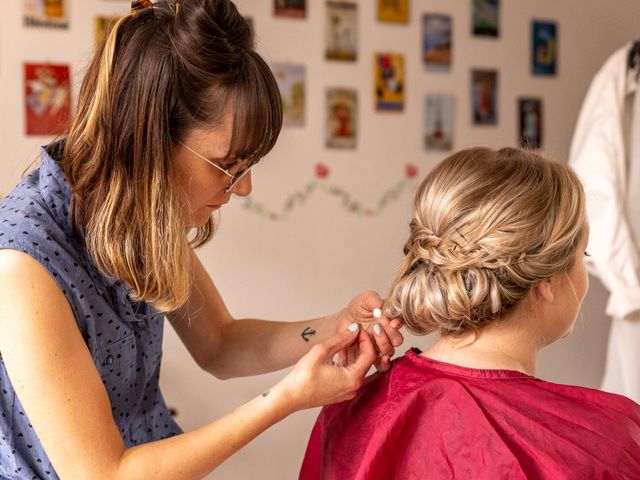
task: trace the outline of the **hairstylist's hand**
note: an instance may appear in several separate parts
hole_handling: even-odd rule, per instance
[[[315,346],[297,362],[292,372],[281,381],[279,386],[285,390],[291,399],[293,411],[330,404],[352,399],[362,384],[367,373],[376,358],[376,350],[369,337],[358,325],[354,324],[351,328],[345,328],[328,340]],[[359,353],[354,362],[346,366],[336,365],[332,359],[337,352],[348,347],[357,343]]]
[[[339,319],[337,326],[338,331],[353,322],[362,324],[362,328],[370,335],[376,346],[378,354],[375,364],[377,370],[384,372],[390,370],[390,360],[395,352],[395,348],[401,345],[405,339],[399,331],[403,324],[400,318],[389,319],[380,312],[382,301],[378,293],[369,291],[362,293],[353,298],[345,309],[338,313]],[[350,364],[357,352],[358,345],[351,348],[343,350],[339,353],[338,362],[343,365]],[[376,308],[380,316],[373,316]]]

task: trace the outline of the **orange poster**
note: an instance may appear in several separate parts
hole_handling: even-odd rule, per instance
[[[65,9],[65,0],[23,0],[23,21],[25,26],[30,27],[38,27],[58,29],[68,29],[67,13]]]

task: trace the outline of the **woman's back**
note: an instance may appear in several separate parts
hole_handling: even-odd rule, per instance
[[[517,371],[471,369],[426,358],[414,349],[395,361],[391,372],[371,377],[355,399],[325,408],[316,422],[301,471],[300,479],[348,479],[448,478],[498,479],[545,478],[554,479],[617,478],[636,478],[640,468],[640,406],[625,397],[586,388],[548,383]]]
[[[548,383],[534,377],[540,349],[571,333],[588,287],[586,264],[589,229],[583,189],[577,176],[567,167],[544,158],[534,152],[508,148],[501,149],[471,148],[449,156],[430,172],[417,190],[403,259],[383,308],[387,317],[400,317],[412,334],[441,334],[422,357],[414,351],[397,361],[388,375],[374,377],[353,401],[324,410],[314,430],[301,478],[358,479],[425,478],[434,479],[640,479],[640,406],[623,397],[584,388]]]

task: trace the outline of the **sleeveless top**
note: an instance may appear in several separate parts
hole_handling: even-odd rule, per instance
[[[41,166],[24,178],[0,204],[0,248],[21,251],[38,261],[57,283],[67,299],[108,394],[114,418],[125,444],[130,446],[178,435],[182,431],[171,417],[159,388],[159,383],[164,317],[146,302],[135,302],[129,298],[129,289],[125,284],[102,275],[74,231],[70,217],[70,189],[64,174],[55,159],[61,150],[62,141],[41,148]],[[0,353],[0,479],[54,479],[58,478],[12,385]]]

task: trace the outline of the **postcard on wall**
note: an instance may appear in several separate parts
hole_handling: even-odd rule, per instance
[[[522,148],[527,148],[538,149],[542,147],[543,117],[542,108],[542,100],[539,98],[527,98],[523,97],[518,99],[519,121],[519,143]]]
[[[283,105],[283,125],[291,127],[302,127],[305,123],[305,66],[297,64],[277,63],[272,66],[272,70],[279,86]]]
[[[453,149],[454,105],[454,97],[450,95],[438,94],[430,94],[425,97],[425,128],[424,145],[426,150],[433,150],[446,151]]]
[[[437,14],[425,14],[422,18],[422,52],[423,62],[426,67],[447,68],[451,65],[452,40],[452,20],[450,16]]]
[[[356,61],[357,57],[357,39],[358,35],[357,14],[357,4],[346,2],[327,1],[326,6],[326,52],[325,57],[329,60]]]
[[[326,92],[326,103],[327,107],[326,116],[326,147],[330,148],[349,149],[355,149],[357,142],[358,114],[357,93],[356,89],[341,88],[329,88]]]
[[[23,0],[23,25],[29,27],[39,27],[55,29],[67,29],[69,25],[67,17],[67,13],[65,7],[65,0]]]
[[[377,0],[377,19],[382,22],[403,23],[408,23],[409,15],[409,0]]]
[[[497,125],[497,89],[498,73],[494,70],[472,70],[471,75],[472,123],[476,125]]]
[[[403,54],[374,54],[375,103],[375,109],[379,111],[402,111],[404,107],[405,93],[405,82],[404,59]]]
[[[274,0],[274,15],[283,17],[304,18],[306,17],[306,0]]]
[[[473,35],[478,36],[499,37],[500,25],[500,0],[473,0],[472,5],[472,31]]]
[[[557,27],[555,22],[547,21],[532,21],[532,73],[535,75],[555,75],[557,67]]]
[[[95,27],[94,34],[94,40],[96,48],[100,46],[114,24],[118,21],[118,17],[102,16],[96,16],[94,26]]]
[[[60,135],[66,132],[70,118],[71,102],[69,67],[65,65],[37,64],[24,64],[25,86],[26,135]]]

